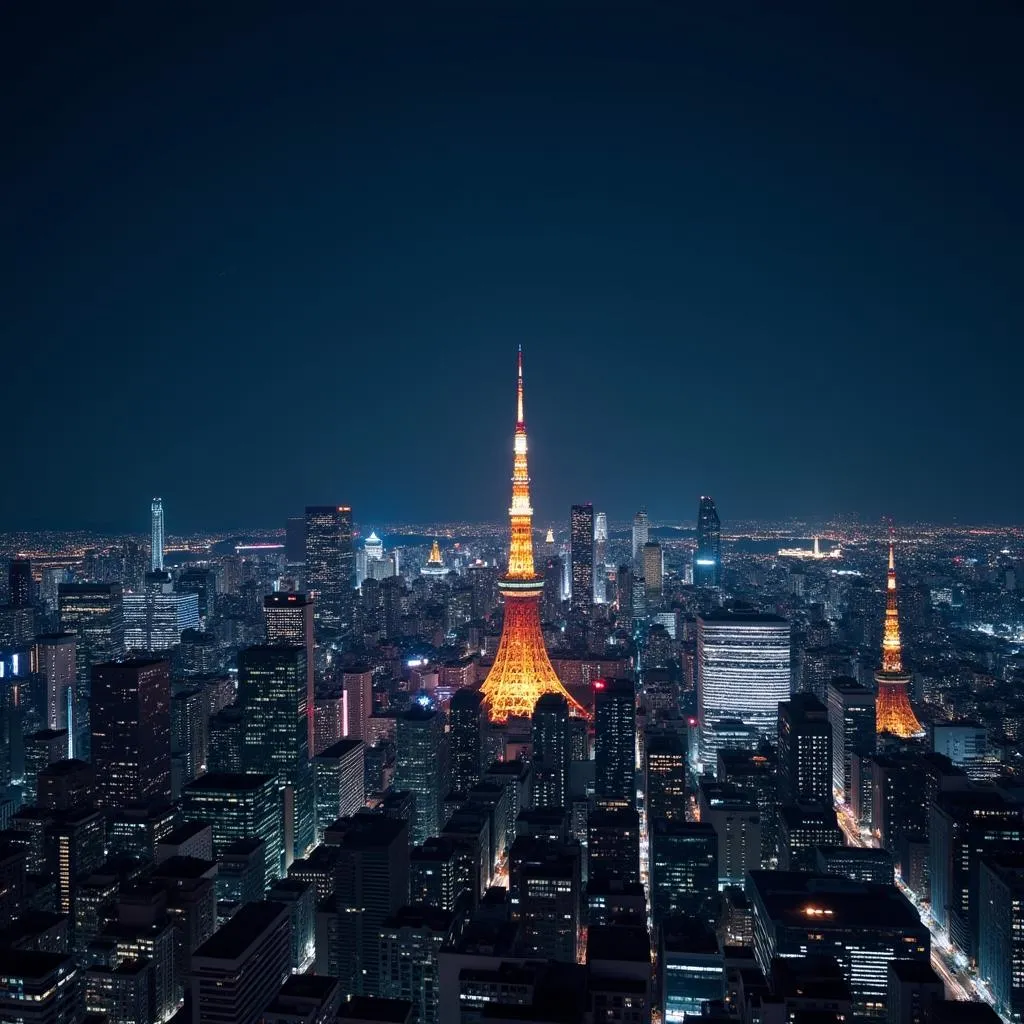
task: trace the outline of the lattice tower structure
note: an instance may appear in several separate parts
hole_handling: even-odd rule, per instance
[[[527,455],[528,446],[524,415],[522,353],[520,348],[518,359],[517,395],[517,418],[514,436],[514,463],[510,517],[510,546],[507,572],[499,581],[499,589],[504,599],[504,619],[502,633],[494,662],[482,687],[487,713],[492,722],[504,722],[511,718],[529,718],[537,701],[544,693],[558,693],[567,700],[571,714],[587,717],[586,711],[568,692],[558,678],[548,656],[542,633],[539,602],[543,589],[543,580],[534,569],[532,523]]]
[[[878,734],[886,733],[905,739],[923,736],[925,731],[914,713],[909,698],[909,684],[911,676],[903,671],[893,543],[890,541],[887,581],[887,595],[882,650],[882,665],[875,675],[877,687],[876,710],[876,730]]]

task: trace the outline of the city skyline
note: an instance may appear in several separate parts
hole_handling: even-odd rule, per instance
[[[726,519],[849,512],[864,516],[1013,523],[1023,503],[1014,418],[1021,312],[1013,297],[1014,225],[1021,223],[1021,140],[1009,112],[1013,33],[998,12],[921,20],[894,11],[880,39],[869,11],[728,15],[650,7],[647,18],[608,14],[581,23],[557,3],[509,20],[482,12],[461,18],[458,33],[414,10],[398,28],[382,13],[306,8],[288,20],[250,7],[237,16],[216,10],[151,31],[151,11],[116,20],[79,10],[60,28],[26,11],[9,34],[17,93],[3,222],[18,254],[0,280],[9,377],[45,385],[51,411],[11,452],[10,479],[34,482],[0,494],[0,528],[134,526],[139,495],[162,494],[179,530],[278,522],[308,502],[346,501],[370,520],[491,518],[506,485],[502,475],[475,472],[503,440],[499,382],[510,351],[522,342],[531,359],[538,521],[586,500],[620,519],[642,500],[654,518],[691,515],[692,495],[713,494]],[[82,95],[71,86],[107,65],[111,80]],[[67,423],[81,424],[93,457],[67,446]],[[298,445],[280,423],[293,414],[316,443]],[[131,418],[143,403],[161,443]],[[420,430],[426,395],[443,409]],[[36,472],[57,451],[61,473]],[[374,395],[396,397],[375,417]],[[84,31],[90,47],[63,46]]]

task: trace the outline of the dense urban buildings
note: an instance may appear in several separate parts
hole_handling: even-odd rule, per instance
[[[804,543],[781,528],[722,525],[708,497],[696,523],[663,525],[643,512],[619,521],[582,504],[534,539],[520,360],[509,528],[463,524],[364,528],[346,508],[312,506],[282,532],[244,537],[97,542],[74,558],[11,549],[0,671],[0,953],[7,981],[0,1009],[14,1019],[159,1023],[181,1020],[335,1024],[347,1020],[443,1024],[450,1019],[644,1023],[702,1017],[742,1024],[774,1018],[964,1024],[987,1011],[1013,1022],[1021,1014],[1022,774],[1024,651],[1008,623],[1021,615],[1014,536],[921,534],[907,551],[897,606],[893,549],[884,575],[885,531],[827,529]]]

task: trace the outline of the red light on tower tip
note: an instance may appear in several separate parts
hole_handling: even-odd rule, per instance
[[[593,686],[594,690],[602,690],[606,688],[606,681],[599,679],[594,681]]]

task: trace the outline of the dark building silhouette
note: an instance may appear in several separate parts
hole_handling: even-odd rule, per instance
[[[595,795],[598,802],[633,806],[636,798],[636,703],[634,682],[629,679],[618,678],[595,681],[594,685],[595,701]]]
[[[813,803],[831,807],[833,778],[832,762],[833,750],[832,730],[826,707],[813,694],[793,694],[789,701],[779,702],[778,735],[778,751],[779,765],[778,790],[780,804]]]
[[[296,857],[301,857],[314,842],[314,809],[313,778],[308,741],[310,710],[307,700],[307,665],[305,648],[282,645],[251,647],[238,654],[239,680],[238,704],[242,711],[244,740],[241,751],[242,772],[269,772],[276,776],[282,789],[284,842],[286,866]]]
[[[481,728],[483,720],[483,695],[476,689],[460,689],[453,696],[449,705],[450,723],[449,737],[451,769],[451,787],[454,792],[465,794],[481,777]]]
[[[571,603],[574,609],[588,608],[593,602],[594,540],[594,512],[591,503],[575,505],[571,506],[570,530]]]
[[[310,594],[315,599],[315,617],[318,629],[327,634],[343,633],[351,627],[354,608],[354,591],[356,578],[352,512],[349,506],[307,506],[305,517],[305,575]]]
[[[31,561],[27,559],[13,559],[10,564],[9,571],[9,591],[8,602],[13,607],[30,607],[33,603],[33,585]]]
[[[99,807],[118,808],[139,801],[171,799],[171,732],[169,663],[162,660],[140,659],[117,663],[102,663],[92,667],[90,710],[92,762],[96,770],[96,797]]]
[[[566,700],[559,694],[549,693],[541,696],[535,705],[532,718],[534,806],[540,808],[553,807],[568,808],[570,745],[569,709]]]

